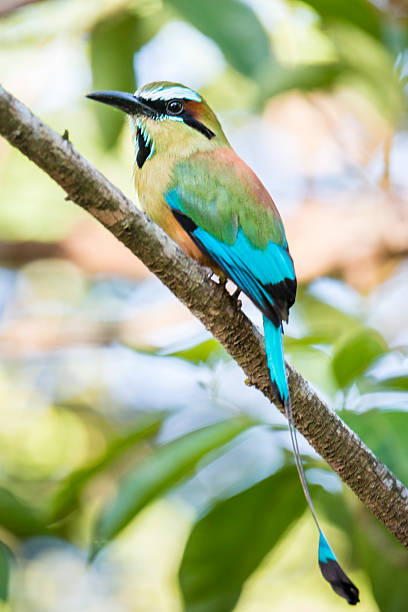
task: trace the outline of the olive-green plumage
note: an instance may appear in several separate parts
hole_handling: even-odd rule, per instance
[[[198,152],[174,164],[167,190],[171,191],[178,186],[183,195],[183,210],[199,226],[220,240],[232,245],[236,239],[238,228],[241,227],[252,246],[264,250],[270,240],[284,247],[285,237],[282,222],[273,202],[255,174],[249,168],[234,152],[231,148],[223,147],[204,153]]]

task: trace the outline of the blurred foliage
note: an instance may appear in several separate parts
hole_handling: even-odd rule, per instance
[[[332,22],[346,22],[366,32],[376,38],[381,39],[381,16],[379,11],[369,2],[365,0],[356,0],[353,4],[352,11],[345,3],[340,0],[306,0],[305,4],[313,8],[321,18],[324,24],[329,24]]]
[[[261,396],[244,385],[242,374],[218,343],[196,328],[190,335],[171,315],[174,302],[156,283],[119,279],[109,266],[104,278],[84,272],[93,252],[110,263],[110,253],[91,241],[78,260],[73,257],[69,240],[54,244],[53,259],[21,262],[16,269],[0,268],[2,328],[0,498],[0,599],[8,597],[11,552],[18,558],[9,595],[18,612],[62,610],[52,596],[58,589],[37,589],[62,563],[55,550],[67,559],[77,555],[78,565],[62,566],[63,583],[74,592],[85,582],[102,593],[99,610],[133,609],[136,600],[141,610],[181,610],[211,612],[247,609],[242,594],[257,579],[265,593],[272,583],[275,610],[300,609],[305,598],[315,611],[344,609],[321,578],[315,563],[315,535],[287,445],[286,424]],[[59,104],[52,100],[52,87],[38,112],[46,114],[61,133],[68,126],[77,146],[126,191],[132,147],[121,139],[123,114],[96,104],[74,107],[90,88],[134,90],[140,77],[134,72],[134,56],[180,19],[212,41],[226,62],[202,89],[222,107],[261,112],[273,97],[289,91],[300,91],[307,97],[315,90],[357,94],[383,115],[391,132],[406,123],[407,23],[387,2],[380,8],[368,1],[317,0],[277,2],[273,20],[268,1],[110,0],[40,2],[0,19],[0,67],[5,70],[12,56],[11,84],[21,61],[25,87],[36,101],[37,73],[32,84],[25,63],[32,48],[51,48],[62,36],[87,56],[89,75],[83,78],[75,95],[60,91]],[[314,283],[300,288],[284,347],[292,363],[339,412],[342,418],[403,482],[408,483],[406,448],[408,429],[407,323],[397,291],[378,317],[377,303],[393,295],[389,285],[349,303],[351,289],[338,280],[339,298],[332,281],[319,290]],[[406,553],[348,492],[308,447],[302,447],[305,465],[313,492],[336,549],[361,588],[362,605],[371,612],[405,612],[408,597]],[[61,240],[82,215],[69,204],[58,206],[61,195],[34,166],[24,165],[17,154],[0,149],[1,187],[0,234],[9,239]],[[154,591],[158,590],[159,563],[152,560],[153,549],[171,568],[164,594],[146,602],[135,584],[144,567],[152,565]],[[165,510],[139,547],[134,545],[134,535],[162,498]],[[288,558],[283,582],[277,571],[281,553]],[[265,595],[249,609],[270,609],[270,599]],[[68,81],[70,68],[62,54],[58,69]],[[278,129],[273,133],[276,161],[281,154]],[[408,282],[406,271],[392,281],[399,288]],[[69,609],[86,609],[85,604],[70,599],[67,593]],[[296,588],[302,579],[311,586],[305,595]],[[311,538],[292,539],[303,526]],[[169,319],[173,326],[168,336],[160,323]],[[84,562],[91,549],[95,558],[88,568]],[[172,537],[170,554],[165,548],[165,537]],[[289,604],[284,598],[286,591],[295,592]],[[41,67],[54,58],[40,56]],[[398,334],[391,333],[390,320],[398,327]],[[201,58],[187,57],[191,66]],[[170,507],[178,517],[172,523]],[[267,570],[269,579],[258,579]]]
[[[8,547],[4,543],[0,542],[0,599],[7,602],[9,590],[10,568],[11,558],[11,553]]]
[[[385,341],[377,331],[369,329],[361,328],[351,332],[336,348],[333,358],[333,369],[334,375],[340,387],[345,387],[355,381],[357,374],[364,373],[371,364],[378,358],[387,352],[387,347]]]
[[[280,61],[274,56],[267,32],[250,6],[238,0],[208,0],[205,4],[186,0],[167,0],[167,5],[175,9],[177,16],[190,23],[217,44],[231,67],[255,83],[258,92],[252,104],[257,108],[264,105],[271,97],[290,90],[312,91],[316,89],[330,89],[347,81],[374,100],[379,109],[390,121],[400,123],[406,106],[402,75],[396,69],[395,60],[408,43],[408,30],[406,23],[380,11],[368,0],[359,0],[353,4],[353,11],[342,0],[309,0],[302,3],[287,0],[294,9],[305,4],[319,17],[321,32],[332,45],[333,57],[311,64],[300,61]],[[94,87],[133,91],[132,56],[168,20],[168,11],[161,9],[143,20],[125,10],[94,26],[91,35],[91,52]],[[94,104],[106,148],[116,144],[124,119],[121,114]],[[379,79],[383,86],[378,87]]]
[[[168,356],[175,357],[186,360],[192,363],[198,364],[205,362],[209,365],[211,364],[216,365],[221,360],[226,360],[231,359],[226,351],[215,339],[211,338],[191,347],[180,350],[176,350],[165,354]]]
[[[261,411],[243,403],[238,416],[231,412],[211,379],[232,366],[214,339],[195,342],[188,338],[184,348],[138,346],[133,341],[131,352],[151,371],[154,360],[170,364],[185,364],[200,377],[206,371],[211,378],[204,386],[207,408],[200,407],[197,414],[216,406],[218,421],[203,427],[199,419],[174,430],[168,442],[163,434],[180,412],[180,424],[186,419],[184,409],[171,407],[173,401],[164,389],[158,404],[165,412],[149,412],[132,409],[132,421],[119,395],[114,400],[115,410],[112,414],[95,401],[91,380],[81,393],[69,382],[61,397],[59,376],[67,376],[67,365],[53,373],[53,394],[47,401],[59,406],[57,410],[70,411],[81,422],[88,439],[99,441],[65,474],[58,458],[48,477],[38,479],[22,465],[15,464],[9,474],[4,473],[0,493],[0,520],[7,544],[52,536],[77,542],[79,528],[94,491],[99,491],[88,527],[80,539],[82,546],[90,545],[97,564],[101,548],[128,526],[119,539],[128,539],[133,520],[157,498],[170,493],[183,496],[184,489],[192,486],[196,478],[221,461],[226,462],[224,468],[214,468],[225,475],[237,461],[229,458],[231,453],[242,454],[243,434],[249,441],[265,422]],[[277,464],[265,464],[261,471],[245,475],[244,464],[240,465],[235,476],[218,490],[210,487],[198,507],[198,515],[187,542],[179,571],[180,586],[186,610],[208,612],[234,609],[247,580],[290,533],[305,511],[305,504],[291,454],[284,450],[280,421],[277,415],[278,421],[267,426],[268,444],[283,449],[283,454]],[[394,359],[402,348],[392,349],[378,331],[367,326],[368,313],[358,308],[354,315],[328,303],[322,290],[316,291],[313,286],[301,290],[293,316],[303,331],[301,337],[285,336],[286,351],[294,364],[313,358],[312,382],[330,395],[342,409],[340,415],[384,462],[404,481],[408,482],[408,467],[405,450],[408,427],[405,376],[378,376],[375,371],[386,361]],[[345,492],[341,495],[313,486],[313,493],[323,517],[343,532],[342,541],[354,552],[348,564],[365,574],[379,610],[402,610],[408,594],[408,589],[402,577],[407,568],[405,553],[355,499]],[[131,301],[130,287],[120,290],[120,281],[99,280],[88,285],[75,307],[78,318],[91,292],[98,294],[100,310],[115,294],[122,304]],[[55,300],[52,292],[45,291],[48,280],[36,273],[30,281],[41,285],[41,299]],[[319,466],[319,480],[325,483],[323,462],[305,453],[306,468]],[[133,290],[144,304],[143,291],[150,293],[147,283],[135,283]],[[378,394],[385,391],[392,410],[376,406]],[[11,367],[27,379],[27,365],[24,359]],[[397,589],[391,590],[385,586],[393,574],[400,575]],[[102,377],[97,397],[111,394]],[[3,562],[3,593],[7,580],[7,556]],[[315,552],[302,562],[314,568]],[[4,363],[2,377],[11,374],[10,365]],[[64,291],[58,299],[64,305],[70,291]],[[82,360],[73,358],[77,371],[79,376]],[[156,384],[150,376],[146,381],[147,388]],[[251,455],[243,455],[240,460],[251,463]],[[191,413],[191,398],[186,396],[186,405]],[[368,590],[363,587],[362,598],[368,598]],[[38,375],[29,383],[38,386]],[[399,410],[393,397],[400,397]],[[325,367],[315,367],[319,360]]]
[[[47,532],[46,519],[41,514],[40,510],[32,506],[16,496],[13,492],[5,488],[0,488],[0,524],[9,531],[15,535],[21,537],[26,537],[35,534],[41,534]]]
[[[240,493],[218,503],[197,522],[191,534],[185,550],[179,574],[187,612],[214,612],[222,610],[232,610],[237,602],[244,582],[258,566],[266,554],[270,552],[292,523],[301,516],[305,508],[305,500],[299,486],[297,470],[293,467],[281,469],[275,474]]]
[[[102,547],[123,529],[146,504],[184,478],[189,475],[198,462],[203,456],[219,447],[224,445],[250,426],[250,420],[242,418],[232,419],[197,430],[162,447],[152,454],[144,464],[128,474],[125,480],[120,484],[117,496],[109,506],[105,508],[96,526],[96,530],[92,542],[92,556],[96,555]]]
[[[253,11],[248,5],[236,0],[224,0],[220,2],[216,0],[208,0],[204,3],[194,2],[187,0],[167,0],[176,9],[181,17],[189,22],[204,34],[216,42],[231,66],[249,78],[257,78],[264,67],[269,65],[272,60],[271,49],[267,34]]]
[[[311,49],[315,43],[316,33],[325,40],[330,51],[312,63],[303,57],[294,58],[287,52],[283,58],[272,50],[277,44],[277,33],[268,32],[250,3],[245,3],[238,0],[208,0],[204,3],[181,0],[167,0],[163,3],[156,0],[130,0],[122,2],[112,0],[98,10],[91,2],[82,26],[89,37],[91,63],[94,89],[117,89],[134,91],[136,85],[133,67],[133,56],[144,45],[167,23],[177,18],[189,23],[211,39],[217,44],[231,68],[240,73],[255,86],[252,106],[259,109],[273,96],[289,90],[311,91],[315,89],[330,89],[348,84],[373,101],[384,115],[396,125],[404,121],[406,102],[404,87],[407,78],[403,54],[408,42],[407,19],[400,18],[390,7],[378,8],[368,0],[353,1],[352,11],[342,0],[324,0],[286,1],[295,14],[307,9],[310,24],[308,45]],[[123,114],[93,104],[104,146],[108,149],[116,144],[124,121]],[[236,87],[236,95],[240,95],[240,80],[235,83],[227,70],[223,76],[230,87]]]
[[[133,56],[137,49],[135,42],[139,42],[137,37],[139,20],[135,15],[124,12],[101,21],[92,29],[90,45],[91,53],[91,63],[93,78],[93,90],[99,90],[110,89],[114,90],[135,91],[135,82],[133,64]],[[106,107],[101,105],[95,110],[104,140],[104,144],[107,149],[111,148],[116,142],[125,119],[124,113],[110,113]]]
[[[164,415],[158,414],[147,415],[136,423],[136,426],[127,428],[123,434],[113,438],[108,444],[104,453],[89,465],[74,472],[65,480],[62,487],[57,491],[53,500],[50,519],[52,522],[60,519],[67,515],[74,510],[78,508],[80,495],[86,485],[93,477],[99,473],[124,452],[133,447],[139,442],[149,436],[157,433],[164,419]]]
[[[165,16],[147,17],[143,18],[131,12],[124,10],[106,18],[96,24],[91,31],[90,42],[91,65],[93,80],[93,90],[100,90],[108,89],[112,90],[134,91],[136,87],[133,61],[134,55],[160,28],[165,20]],[[113,113],[108,108],[98,104],[95,110],[103,140],[104,145],[108,150],[116,144],[125,120],[125,115],[119,112]]]
[[[175,9],[178,18],[182,18],[212,39],[219,46],[230,66],[255,83],[258,92],[252,103],[257,109],[272,97],[289,90],[312,91],[316,89],[330,89],[347,81],[373,99],[381,111],[390,121],[401,122],[406,105],[401,76],[394,68],[397,57],[407,44],[408,30],[405,24],[380,11],[367,0],[359,0],[353,4],[353,10],[340,0],[311,0],[303,3],[289,2],[295,8],[305,4],[319,17],[322,34],[327,37],[334,52],[334,58],[308,65],[301,58],[299,62],[280,61],[275,57],[266,31],[251,7],[238,0],[213,0],[203,3],[184,0],[167,0],[167,5]],[[91,53],[94,88],[120,89],[133,92],[132,57],[169,18],[165,8],[142,20],[125,10],[93,26],[91,34]],[[94,105],[105,145],[108,149],[116,143],[124,120],[122,114]],[[382,86],[377,87],[380,79]]]

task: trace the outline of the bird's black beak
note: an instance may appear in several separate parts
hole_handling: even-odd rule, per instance
[[[153,117],[154,113],[152,109],[141,101],[134,95],[129,93],[117,91],[99,91],[88,94],[86,97],[111,106],[123,111],[128,114],[133,115],[139,115],[141,114],[146,116]]]

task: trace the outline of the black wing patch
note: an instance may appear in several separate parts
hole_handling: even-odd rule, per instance
[[[182,227],[190,236],[194,241],[193,233],[198,227],[191,218],[186,215],[178,210],[174,209],[171,209],[174,216],[179,223]],[[209,254],[206,252],[205,250],[205,254]]]
[[[297,284],[296,279],[285,278],[278,283],[272,284],[266,284],[264,287],[268,294],[273,300],[275,308],[279,314],[281,320],[288,321],[289,310],[294,303],[296,298]]]

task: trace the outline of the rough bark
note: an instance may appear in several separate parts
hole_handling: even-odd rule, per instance
[[[203,323],[210,332],[218,339],[246,373],[248,380],[274,402],[273,394],[268,375],[262,337],[246,316],[240,311],[236,302],[222,287],[208,278],[208,272],[189,258],[129,200],[74,149],[68,138],[57,134],[31,113],[29,109],[0,87],[0,132],[6,139],[46,172],[66,191],[67,197],[88,211],[131,250]],[[408,490],[392,473],[363,443],[317,396],[298,372],[287,366],[294,415],[297,428],[359,498],[404,546],[408,548]]]

